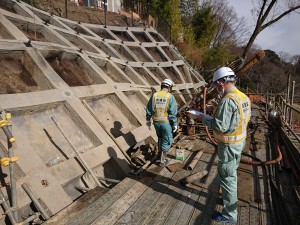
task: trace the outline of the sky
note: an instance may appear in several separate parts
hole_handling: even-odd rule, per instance
[[[278,54],[281,52],[285,52],[291,55],[300,55],[300,14],[293,12],[289,15],[284,17],[280,20],[275,23],[271,26],[263,30],[257,37],[254,43],[258,45],[263,49],[269,49],[274,51]],[[251,14],[251,10],[253,7],[251,0],[228,0],[229,5],[234,8],[239,17],[245,17],[247,23],[251,24],[251,34],[254,29],[256,22]],[[300,12],[300,10],[297,11]]]

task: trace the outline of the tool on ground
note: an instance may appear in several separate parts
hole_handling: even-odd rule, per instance
[[[193,159],[187,167],[188,172],[189,171],[192,171],[194,168],[196,164],[197,164],[201,157],[203,153],[203,151],[198,151],[194,158]]]

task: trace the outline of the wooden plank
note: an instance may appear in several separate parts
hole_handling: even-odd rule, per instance
[[[165,186],[155,181],[159,180],[167,182],[170,176],[171,178],[172,173],[169,173],[167,169],[163,167],[162,173],[154,179],[154,182],[144,193],[124,214],[119,220],[116,224],[138,224],[141,217],[149,211],[149,207],[151,209],[153,205],[157,200],[158,199],[162,196]]]
[[[215,210],[216,202],[218,197],[218,193],[214,193],[210,191],[207,191],[203,190],[203,192],[199,200],[199,202],[205,206],[199,209],[196,208],[189,222],[189,224],[209,224],[211,220],[211,217]],[[211,168],[205,182],[201,183],[202,186],[208,187],[212,190],[218,190],[219,184],[217,177],[217,166],[215,165],[218,158],[213,155],[212,155],[210,159],[210,160],[214,160],[211,162]]]
[[[181,215],[185,207],[189,200],[190,200],[189,195],[191,196],[194,192],[199,194],[201,194],[197,191],[189,188],[184,191],[183,190],[182,196],[177,202],[166,221],[165,224],[176,224],[180,218],[180,221],[182,221]],[[206,165],[205,161],[209,159],[211,156],[212,155],[203,154],[200,160],[194,169],[193,173],[206,169]],[[190,212],[190,214],[192,213],[193,209],[187,208],[186,210]],[[189,217],[184,220],[186,220],[185,223],[186,223]],[[197,203],[197,207],[199,208],[199,206]],[[199,195],[197,197],[199,200]],[[189,175],[187,172],[186,175]],[[197,196],[192,196],[195,197]],[[185,217],[187,216],[186,214]]]
[[[241,206],[243,207],[239,207],[239,213],[238,211],[239,219],[239,224],[244,225],[249,225],[249,207],[247,207]]]
[[[182,189],[176,182],[178,181],[185,176],[190,174],[190,172],[185,170],[176,173],[175,174],[170,182],[164,190],[163,196],[157,201],[152,206],[151,210],[150,210],[140,219],[140,223],[138,224],[148,224],[153,223],[154,220],[156,225],[159,219],[160,221],[160,216],[166,214],[164,214],[165,210],[168,210],[172,201],[172,199],[175,199],[175,201],[179,198],[182,191],[183,191],[184,187]],[[186,159],[184,163],[189,160],[188,154],[189,156],[190,152],[189,151],[185,151]]]
[[[90,224],[100,215],[111,205],[125,193],[135,184],[137,183],[137,181],[133,179],[129,178],[125,178],[123,181],[118,184],[112,189],[98,199],[92,204],[87,207],[80,213],[66,224],[70,225],[77,225]]]
[[[92,190],[85,194],[70,205],[48,220],[43,223],[43,224],[48,225],[55,225],[59,224],[61,225],[65,224],[74,217],[77,215],[75,214],[80,214],[83,209],[94,202],[95,201],[108,191],[108,189],[100,188],[101,187],[96,187],[96,188]]]
[[[138,182],[129,190],[113,204],[100,216],[91,224],[95,225],[100,225],[115,224],[119,219],[126,211],[147,189],[152,182],[153,181],[148,179],[146,180],[142,180]]]
[[[206,191],[202,191],[196,190],[192,192],[192,201],[189,201],[185,207],[180,217],[177,222],[177,224],[189,224],[191,219],[193,218],[195,211],[202,211],[206,209],[206,204],[202,202],[201,203],[201,199],[205,198],[206,194]],[[208,154],[204,154],[201,158],[202,158],[202,162],[198,163],[196,167],[195,168],[195,172],[202,171],[209,168],[209,164],[212,159],[213,161],[213,159],[212,155]],[[204,180],[207,186],[211,185],[210,184],[212,179],[210,179],[210,177],[215,175],[211,174],[215,172],[211,170],[210,170],[207,176],[200,180]],[[193,204],[193,195],[197,195],[197,200]],[[205,183],[200,181],[196,183],[198,183],[202,185]]]
[[[250,220],[250,222],[248,222],[252,225],[253,224],[260,224],[260,215],[258,215],[262,212],[259,211],[259,205],[256,203],[252,203],[250,206],[249,214]]]

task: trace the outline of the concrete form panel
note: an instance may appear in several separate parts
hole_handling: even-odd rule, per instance
[[[92,59],[99,68],[103,70],[105,74],[113,80],[113,82],[122,83],[130,83],[130,79],[128,79],[126,75],[117,67],[117,68],[110,63],[110,62],[106,60],[102,60],[94,58],[92,58]]]
[[[98,120],[101,122],[101,126],[108,132],[116,138],[124,135],[137,127],[141,125],[132,113],[128,109],[126,105],[122,102],[120,100],[116,95],[110,94],[92,98],[87,100],[87,104],[88,102],[90,108],[94,111],[94,115],[96,115]]]

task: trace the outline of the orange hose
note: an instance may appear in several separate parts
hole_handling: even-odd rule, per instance
[[[275,164],[281,161],[282,159],[282,154],[280,150],[279,143],[278,134],[275,134],[275,128],[268,120],[264,114],[265,121],[273,130],[273,136],[275,140],[276,144],[276,148],[278,156],[276,159],[271,160],[262,162],[260,161],[255,161],[243,159],[240,160],[241,163],[252,165],[266,165]]]

